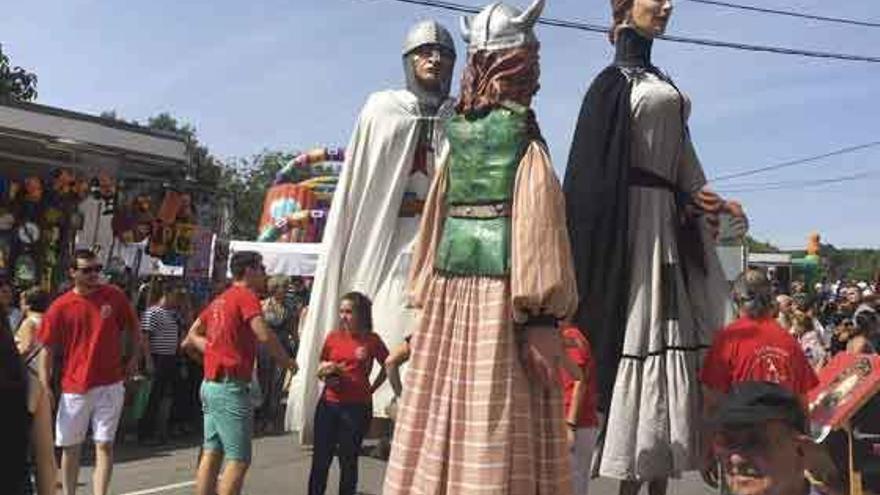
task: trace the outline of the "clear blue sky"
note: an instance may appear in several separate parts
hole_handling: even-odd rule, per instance
[[[14,62],[38,72],[41,103],[94,113],[114,108],[124,118],[142,120],[163,110],[195,125],[202,140],[220,157],[249,156],[265,149],[306,149],[319,145],[345,145],[357,112],[370,91],[403,85],[399,46],[409,25],[430,16],[457,30],[456,14],[384,0],[208,0],[129,2],[86,0],[33,0],[27,8],[5,9],[0,25],[0,40]],[[708,176],[713,176],[880,139],[880,64],[818,60],[657,42],[653,57],[694,100],[691,131]],[[880,247],[877,216],[880,147],[802,167],[739,180],[748,186],[767,181],[818,179],[878,170],[878,175],[860,181],[798,190],[739,193],[751,217],[753,235],[785,247],[802,247],[810,230],[820,230],[825,241],[840,246]],[[734,11],[678,0],[669,34],[880,56],[880,29],[843,26]],[[602,35],[541,26],[537,33],[542,42],[542,88],[536,101],[537,114],[559,171],[563,170],[577,114],[586,86],[611,57],[611,48]],[[745,3],[826,15],[880,21],[880,3],[875,0],[740,0]],[[609,16],[608,0],[548,0],[546,15],[606,24]],[[718,190],[737,185],[731,182],[717,185]],[[482,5],[474,0],[460,0],[471,5]]]

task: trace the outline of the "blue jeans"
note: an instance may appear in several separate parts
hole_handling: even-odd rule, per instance
[[[339,404],[327,402],[322,398],[316,409],[314,424],[314,446],[308,493],[310,495],[321,495],[325,493],[329,469],[334,456],[338,456],[340,469],[339,495],[355,495],[358,481],[358,457],[362,441],[369,425],[371,411],[367,404]]]

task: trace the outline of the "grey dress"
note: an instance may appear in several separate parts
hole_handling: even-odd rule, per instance
[[[698,372],[704,350],[710,345],[714,332],[722,326],[727,304],[726,282],[708,230],[702,225],[705,270],[684,266],[678,244],[677,232],[678,212],[673,191],[664,188],[630,186],[628,224],[629,291],[627,299],[627,317],[622,356],[614,385],[604,442],[597,458],[601,476],[640,481],[669,477],[698,467],[700,442],[701,399]],[[696,192],[706,183],[704,174],[684,126],[690,111],[690,101],[665,79],[650,71],[627,73],[632,82],[631,101],[631,166],[641,168],[668,181],[684,192]]]

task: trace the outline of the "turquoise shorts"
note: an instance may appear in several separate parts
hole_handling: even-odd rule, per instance
[[[200,387],[204,421],[204,450],[222,452],[226,460],[231,460],[249,463],[252,454],[253,418],[249,383],[236,381],[215,382],[205,380]]]

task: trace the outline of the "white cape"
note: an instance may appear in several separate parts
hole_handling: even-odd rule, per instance
[[[419,139],[420,122],[435,118],[433,141],[435,152],[434,163],[441,164],[448,150],[442,123],[453,114],[453,100],[447,100],[435,117],[421,117],[416,96],[407,90],[380,91],[371,95],[361,112],[346,152],[346,157],[331,206],[323,239],[324,251],[319,259],[306,318],[301,328],[300,344],[297,359],[300,369],[291,386],[286,417],[288,428],[299,430],[301,443],[311,444],[314,412],[321,391],[315,375],[325,335],[337,326],[337,312],[340,297],[350,291],[359,291],[373,299],[374,329],[390,349],[402,341],[414,320],[404,303],[408,260],[417,231],[418,219],[399,219],[399,211]],[[381,415],[392,395],[387,384],[374,395],[374,410]]]

